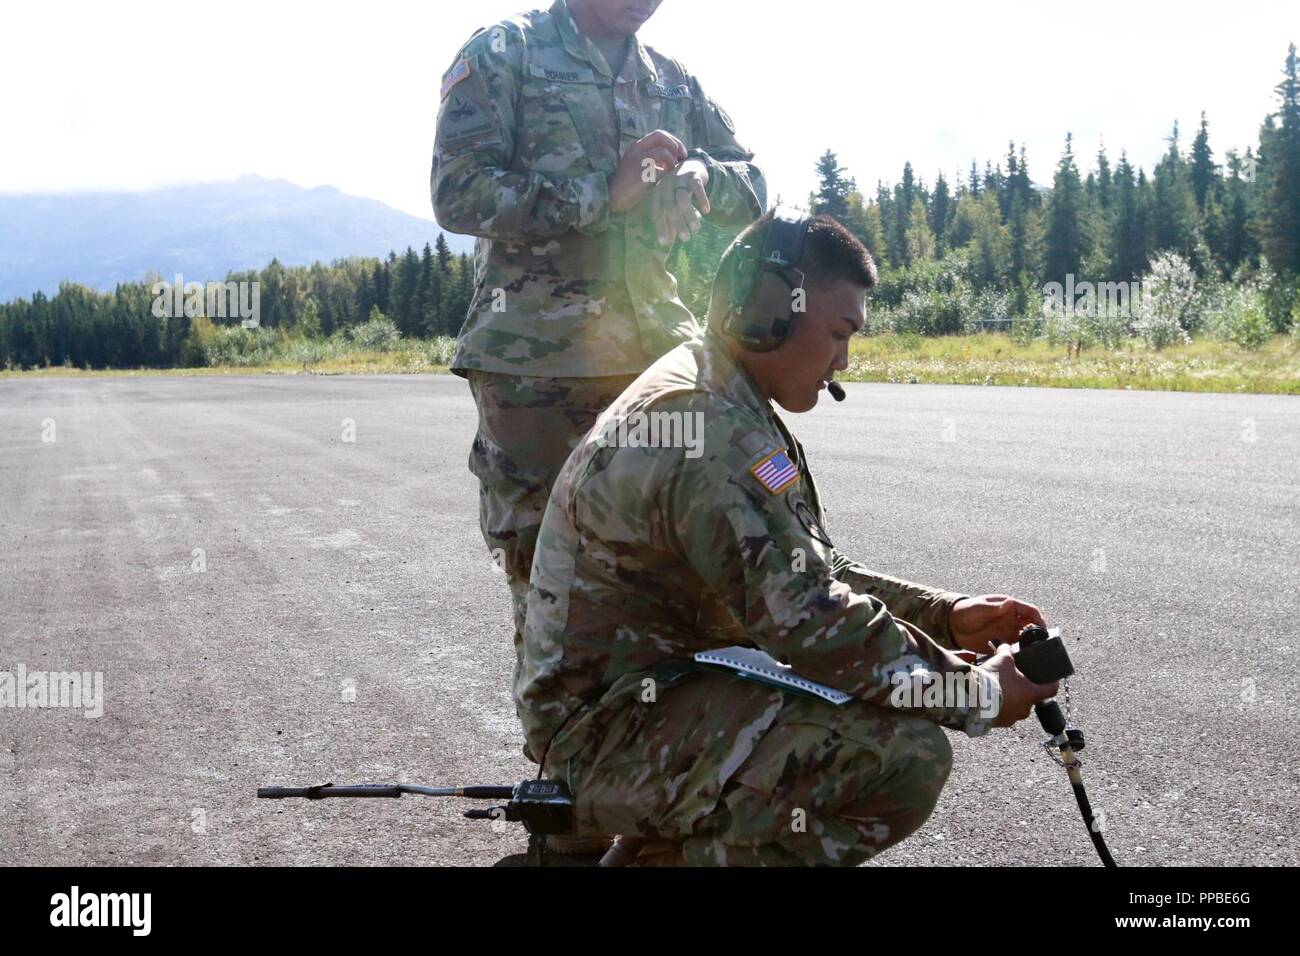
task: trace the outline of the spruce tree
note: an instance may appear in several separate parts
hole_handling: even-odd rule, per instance
[[[935,240],[936,255],[942,259],[944,244],[944,237],[949,218],[952,213],[952,203],[947,182],[942,172],[938,172],[936,181],[929,208],[929,225]]]
[[[1083,187],[1072,150],[1072,136],[1067,134],[1065,150],[1058,164],[1049,205],[1044,266],[1046,281],[1064,282],[1068,274],[1080,275],[1085,255],[1090,251],[1085,228],[1083,202]]]
[[[903,266],[907,264],[907,232],[910,227],[914,200],[916,196],[916,183],[913,169],[909,161],[904,164],[902,179],[895,187],[893,197],[894,202],[893,231],[887,237],[887,242],[894,253],[893,266]]]
[[[1281,102],[1275,123],[1269,124],[1261,135],[1260,167],[1263,178],[1259,229],[1260,243],[1264,255],[1278,276],[1300,277],[1300,78],[1298,74],[1296,45],[1291,43],[1284,69],[1284,78],[1276,88]]]
[[[826,214],[842,221],[848,210],[848,193],[855,188],[854,180],[845,176],[845,170],[839,165],[837,155],[829,149],[818,160],[816,168],[819,181],[818,189],[813,198],[812,209],[814,214]]]
[[[1192,146],[1190,175],[1192,188],[1198,207],[1204,209],[1218,175],[1218,171],[1209,144],[1207,115],[1202,111],[1199,129]]]
[[[438,316],[441,283],[431,246],[426,242],[421,256],[416,298],[416,324],[420,335],[431,336],[438,334],[439,329]]]
[[[403,255],[396,263],[392,299],[393,311],[392,318],[403,337],[413,337],[419,333],[419,325],[417,315],[417,297],[420,274],[420,260],[414,250],[408,247]]]
[[[1251,195],[1254,184],[1246,180],[1246,173],[1254,159],[1248,152],[1245,160],[1234,151],[1229,151],[1226,156],[1229,175],[1224,184],[1224,222],[1221,254],[1226,271],[1231,275],[1244,263],[1254,263],[1259,255],[1259,242],[1254,230]]]
[[[372,308],[376,305],[375,292],[375,286],[368,271],[362,271],[355,286],[353,307],[349,324],[360,324],[366,320]]]
[[[1172,251],[1192,262],[1199,272],[1203,273],[1206,263],[1200,262],[1197,251],[1198,229],[1198,212],[1187,165],[1179,148],[1179,130],[1176,122],[1169,138],[1169,149],[1154,173],[1154,221],[1153,252]]]
[[[1114,281],[1130,281],[1146,271],[1147,263],[1138,186],[1126,155],[1123,151],[1113,177],[1115,197],[1109,237],[1110,257],[1109,280]]]
[[[435,253],[437,261],[437,267],[439,272],[445,279],[451,272],[452,267],[453,255],[443,233],[440,232],[435,243]]]
[[[1103,144],[1099,149],[1097,160],[1096,186],[1098,202],[1102,210],[1109,210],[1113,200],[1113,177],[1108,157]]]

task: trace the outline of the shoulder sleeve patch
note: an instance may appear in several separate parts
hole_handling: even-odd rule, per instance
[[[735,134],[735,127],[734,122],[728,113],[715,101],[710,99],[709,104],[717,117],[729,133]]]
[[[471,75],[472,69],[470,60],[462,57],[445,76],[441,86],[440,101],[445,101],[454,87]]]
[[[785,449],[777,449],[764,456],[750,468],[750,472],[761,485],[772,495],[779,495],[798,481],[800,472],[788,455]]]

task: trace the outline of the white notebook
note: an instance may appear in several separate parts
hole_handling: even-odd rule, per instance
[[[815,696],[836,705],[842,705],[854,699],[851,695],[830,687],[806,679],[796,674],[790,666],[782,664],[758,648],[734,646],[714,650],[698,652],[693,658],[697,663],[725,669],[735,673],[740,677],[783,689]]]

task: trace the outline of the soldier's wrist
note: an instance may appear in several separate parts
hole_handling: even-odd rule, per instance
[[[943,591],[937,593],[931,604],[930,613],[925,615],[930,626],[926,629],[940,645],[950,650],[960,650],[951,631],[950,622],[951,615],[956,603],[969,596],[961,593]]]
[[[717,162],[703,149],[696,147],[688,150],[686,160],[696,159],[708,166]]]
[[[721,165],[709,154],[701,148],[693,148],[687,151],[687,161],[696,160],[704,165],[708,174],[708,180],[706,192],[712,204],[714,200],[714,190],[721,178],[723,171]]]
[[[969,737],[983,736],[994,726],[1001,708],[1002,696],[1000,681],[997,674],[985,668],[972,666],[970,670],[971,680],[968,691],[974,699],[968,702],[968,712],[961,729]]]

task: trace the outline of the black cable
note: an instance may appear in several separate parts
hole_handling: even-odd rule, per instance
[[[1091,839],[1105,867],[1117,868],[1117,864],[1109,852],[1099,828],[1095,826],[1095,819],[1081,779],[1077,780],[1071,779],[1071,785],[1073,790]],[[1078,776],[1076,771],[1072,776]]]

